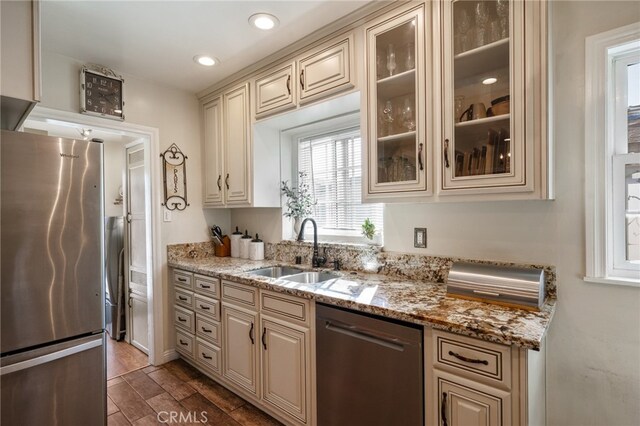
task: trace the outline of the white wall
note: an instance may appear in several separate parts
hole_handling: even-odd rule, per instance
[[[125,166],[124,153],[124,144],[120,142],[114,142],[105,140],[103,144],[104,146],[103,162],[104,172],[104,210],[105,216],[124,216],[124,208],[123,204],[118,205],[114,205],[114,201],[119,194],[119,190],[123,184],[123,174]]]
[[[418,204],[387,204],[385,211],[385,250],[497,260],[552,264],[557,266],[559,308],[548,333],[547,348],[547,419],[549,425],[637,425],[640,420],[640,289],[625,287],[585,283],[581,278],[585,272],[584,183],[584,37],[640,20],[640,8],[637,2],[585,1],[553,1],[552,8],[554,23],[553,31],[555,94],[555,123],[557,196],[555,201]],[[256,228],[279,219],[279,210],[252,213],[247,210],[232,214],[232,222],[241,222]],[[413,249],[413,227],[428,227],[428,249]]]
[[[225,210],[209,210],[204,212],[202,208],[201,171],[201,138],[199,104],[195,94],[164,86],[129,75],[125,75],[124,97],[126,122],[152,127],[159,128],[159,153],[175,142],[188,158],[187,166],[188,199],[190,206],[186,210],[172,212],[172,222],[161,222],[161,240],[163,265],[163,284],[165,303],[163,328],[165,332],[165,349],[174,348],[174,336],[168,331],[172,329],[172,318],[169,314],[171,301],[168,282],[166,263],[166,245],[185,242],[196,242],[208,240],[207,224],[218,223],[229,226],[229,212]],[[42,51],[42,106],[65,111],[79,112],[79,75],[82,61],[50,52]],[[162,186],[162,176],[154,176],[154,184]],[[151,161],[161,161],[157,158]],[[163,354],[158,354],[160,360]]]

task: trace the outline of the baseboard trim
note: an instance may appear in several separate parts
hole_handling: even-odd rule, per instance
[[[174,360],[179,358],[179,354],[174,350],[176,349],[172,349],[164,351],[163,356],[161,362],[157,364],[160,365]]]

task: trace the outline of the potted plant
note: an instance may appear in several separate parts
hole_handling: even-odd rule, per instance
[[[375,239],[377,235],[376,230],[375,224],[368,218],[367,217],[361,226],[362,230],[362,235],[366,238],[368,239],[370,244],[377,244],[377,241]]]
[[[310,188],[306,180],[306,172],[298,172],[298,187],[289,186],[287,181],[282,181],[281,191],[287,198],[286,205],[286,209],[282,216],[293,219],[294,223],[294,230],[297,236],[300,231],[301,221],[312,214],[313,210],[312,208],[316,203],[312,196]]]

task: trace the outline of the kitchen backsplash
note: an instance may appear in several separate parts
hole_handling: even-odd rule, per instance
[[[333,267],[333,260],[339,260],[340,269],[383,274],[413,280],[444,284],[449,270],[454,261],[464,261],[485,264],[543,269],[545,273],[547,296],[556,297],[556,271],[554,266],[533,264],[520,264],[508,262],[479,260],[440,256],[430,256],[389,252],[383,252],[380,246],[332,243],[319,243],[320,254],[326,256],[327,260],[326,268]],[[303,265],[310,264],[313,251],[313,244],[309,242],[283,241],[275,244],[265,243],[265,258],[271,260],[294,263],[296,256],[301,256]],[[167,246],[167,255],[169,260],[174,260],[180,258],[191,258],[196,259],[214,256],[213,242],[177,244]]]

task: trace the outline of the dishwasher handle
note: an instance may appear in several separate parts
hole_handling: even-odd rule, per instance
[[[362,330],[353,325],[339,324],[325,319],[325,327],[327,330],[343,334],[355,338],[369,342],[377,345],[386,347],[400,352],[404,351],[404,346],[394,339],[394,340],[375,334],[368,330]]]

